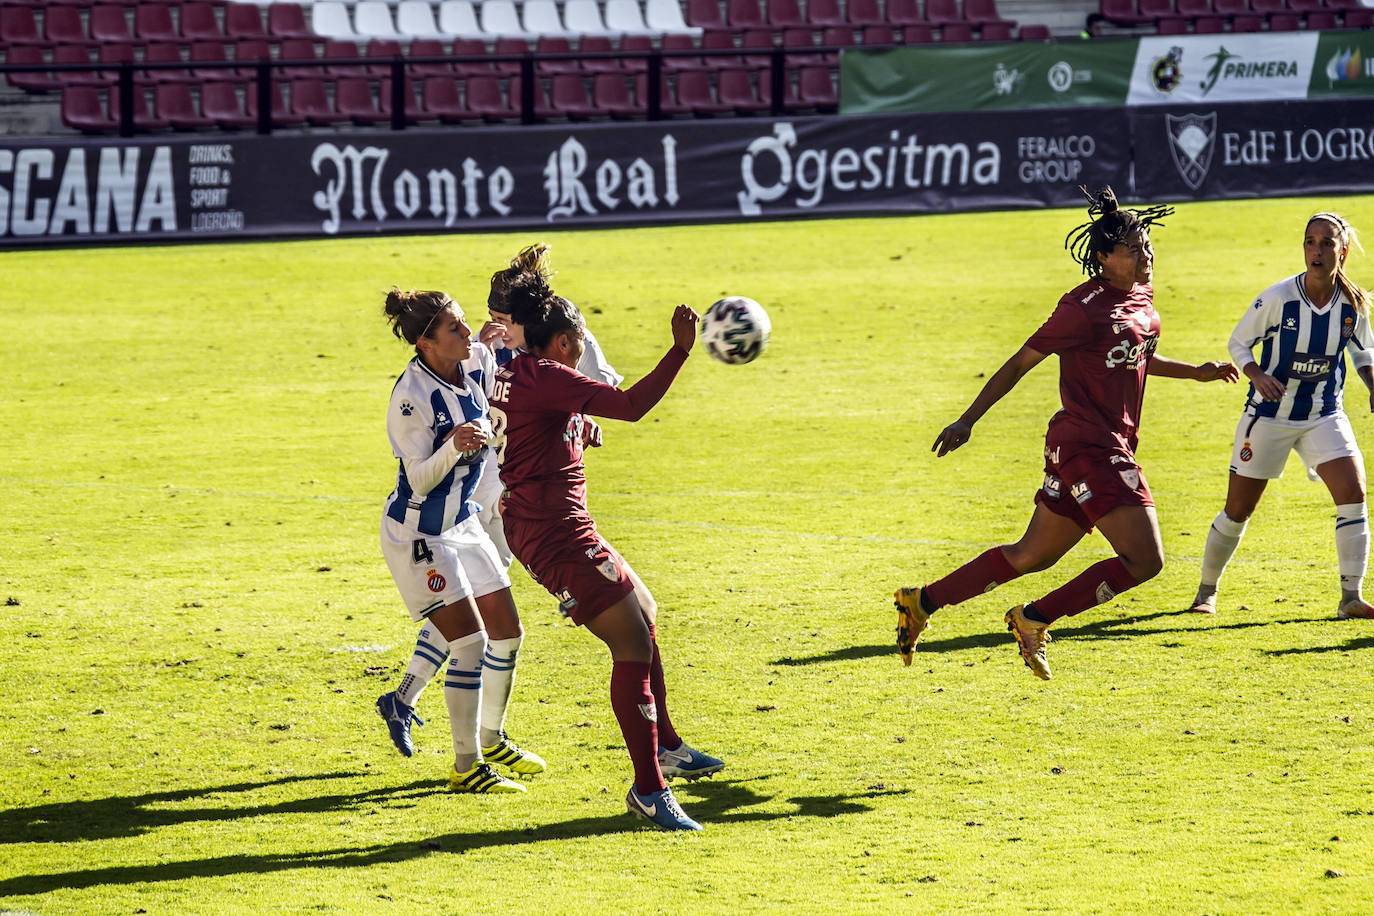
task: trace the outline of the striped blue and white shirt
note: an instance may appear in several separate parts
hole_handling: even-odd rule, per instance
[[[387,418],[387,433],[399,466],[396,486],[386,502],[385,515],[426,535],[438,535],[478,511],[472,497],[479,480],[487,447],[471,452],[459,452],[448,435],[455,427],[476,419],[490,426],[487,397],[481,386],[462,375],[462,387],[439,378],[418,355],[412,359],[393,387]]]
[[[1361,316],[1339,288],[1328,304],[1318,309],[1306,295],[1301,273],[1265,289],[1238,323],[1228,345],[1231,358],[1239,368],[1254,361],[1262,371],[1287,386],[1282,401],[1262,401],[1251,383],[1247,397],[1246,414],[1283,421],[1301,422],[1341,412],[1346,368],[1344,353],[1348,349],[1355,368],[1374,365],[1374,339],[1367,316]]]

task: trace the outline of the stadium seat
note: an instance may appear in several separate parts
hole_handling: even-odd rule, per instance
[[[98,71],[101,82],[108,84],[114,84],[119,80],[121,65],[135,63],[135,57],[133,45],[129,44],[112,44],[100,46],[98,53],[98,63],[112,65],[112,68]]]
[[[447,124],[455,124],[476,119],[478,116],[468,110],[462,100],[457,80],[451,76],[428,76],[422,85],[420,108],[421,116],[432,120],[436,119]]]
[[[769,26],[775,29],[801,28],[808,25],[802,13],[798,0],[765,0],[765,20]]]
[[[149,106],[145,89],[136,85],[131,96],[132,101],[133,123],[135,130],[157,130],[169,128],[170,124],[167,119],[153,113]],[[110,115],[118,121],[120,108],[120,94],[118,88],[112,86],[108,91],[108,100]]]
[[[226,82],[212,82],[201,85],[201,111],[205,118],[211,120],[221,128],[230,129],[252,128],[256,126],[257,118],[247,114],[239,97],[238,89],[234,84]],[[255,94],[256,87],[250,87],[247,91]]]
[[[597,0],[563,0],[563,20],[567,32],[580,36],[593,36],[612,37],[615,33],[607,27],[603,20]]]
[[[87,65],[93,63],[90,51],[86,46],[63,44],[53,48],[52,61],[55,67],[65,64],[76,64]],[[106,85],[108,80],[105,74],[96,70],[85,69],[81,70],[58,71],[57,76],[64,85]],[[18,50],[12,47],[11,52]]]
[[[40,35],[37,19],[31,7],[6,4],[0,7],[0,46],[23,46],[52,47],[55,43],[65,40],[51,36],[51,19],[54,11],[64,9],[60,7],[50,8],[44,15],[44,32],[49,33],[46,38]],[[70,7],[70,16],[63,17],[75,22],[77,32],[72,37],[79,36],[79,42],[83,44],[89,43],[81,23],[79,11]]]
[[[181,6],[179,16],[179,30],[184,41],[225,41],[225,36],[215,12],[214,4],[207,2],[188,2]]]
[[[1018,32],[1018,39],[1024,41],[1046,41],[1050,40],[1052,36],[1049,27],[1043,24],[1027,24],[1021,26]]]
[[[354,60],[360,57],[359,48],[353,41],[330,39],[325,42],[323,54],[324,65],[323,72],[325,77],[336,79],[342,77],[358,77],[365,76],[367,71],[363,64],[355,63],[330,63],[331,61]]]
[[[302,38],[310,38],[314,35],[306,19],[303,5],[293,2],[271,2],[267,9],[267,31],[270,36],[278,40]]]
[[[680,103],[677,99],[676,92],[671,80],[664,78],[660,84],[659,102],[660,116],[666,118],[682,114],[691,114],[691,108]],[[635,78],[635,83],[633,97],[636,105],[644,110],[647,116],[648,108],[648,75],[641,74]]]
[[[421,110],[416,98],[414,84],[408,81],[402,81],[402,98],[404,117],[404,123],[413,125],[421,122]],[[381,124],[392,121],[393,103],[393,81],[389,79],[383,79],[378,83],[377,100],[377,108],[383,120]]]
[[[1190,20],[1178,18],[1171,18],[1169,19],[1160,19],[1157,25],[1157,35],[1178,35],[1188,33]]]
[[[815,28],[838,27],[848,25],[843,13],[837,0],[808,0],[807,7],[807,22]]]
[[[468,59],[455,61],[453,65],[455,73],[460,76],[489,75],[493,72],[491,62],[484,60],[477,60],[472,58],[485,58],[488,52],[485,42],[479,39],[469,38],[461,38],[454,41],[451,48],[451,55]]]
[[[907,26],[923,26],[928,25],[923,12],[919,6],[917,0],[886,0],[885,15],[886,21],[897,29]]]
[[[156,42],[145,47],[143,58],[144,64],[182,64],[186,61],[180,44],[171,42]],[[140,76],[142,80],[155,84],[180,82],[184,83],[195,81],[187,68],[163,68],[145,69]]]
[[[685,22],[682,6],[678,0],[646,0],[644,10],[645,23],[649,29],[662,34],[684,34],[699,36],[703,30]]]
[[[820,46],[827,47],[843,48],[854,45],[854,35],[853,30],[846,26],[833,26],[823,30],[821,35]],[[838,61],[838,51],[827,51],[822,53],[822,62],[830,66],[835,65]]]
[[[751,29],[745,31],[741,37],[740,47],[744,49],[754,49],[764,52],[744,56],[736,62],[735,67],[742,66],[747,69],[761,69],[771,66],[772,52],[775,46],[774,33],[769,29]]]
[[[928,24],[915,24],[902,27],[900,34],[900,43],[907,45],[928,44],[936,42],[934,31]]]
[[[5,75],[10,85],[27,92],[39,93],[62,88],[63,82],[60,74],[52,72],[10,72]],[[44,54],[44,50],[36,45],[21,45],[7,49],[5,56],[5,63],[15,65],[32,65],[47,64]]]
[[[397,31],[391,12],[391,7],[383,0],[360,0],[353,6],[353,30],[361,38],[368,39],[375,38],[399,40],[401,36]]]
[[[1234,33],[1252,33],[1264,30],[1264,20],[1261,16],[1250,14],[1234,16],[1231,21],[1231,31]]]
[[[1201,17],[1213,17],[1212,0],[1176,0],[1176,16],[1186,21],[1191,21]]]
[[[1098,12],[1106,21],[1117,25],[1132,26],[1147,23],[1150,19],[1137,11],[1135,0],[1099,0]]]
[[[388,77],[392,74],[393,59],[403,57],[401,44],[397,40],[387,39],[372,39],[367,44],[364,51],[364,57],[375,60],[366,66],[366,71],[368,75],[379,78]]]
[[[771,104],[770,100],[761,97],[754,83],[753,75],[748,71],[735,69],[722,71],[717,74],[717,97],[721,105],[732,109],[737,113],[745,115],[761,113],[769,109]]]
[[[536,36],[551,35],[566,36],[573,34],[564,28],[557,5],[554,0],[525,0],[521,8],[519,23],[524,32]]]
[[[1012,39],[1013,23],[1003,22],[984,23],[979,29],[979,39],[983,41],[1008,41]]]
[[[214,64],[228,64],[228,59],[224,43],[219,41],[197,41],[190,44],[189,59],[191,63]],[[243,79],[236,74],[234,68],[210,66],[211,67],[192,67],[190,73],[197,81],[234,81]]]
[[[116,131],[119,127],[117,113],[113,116],[108,113],[102,98],[102,91],[94,86],[78,85],[69,85],[62,89],[60,104],[60,116],[63,124],[70,128],[84,133],[107,134]]]
[[[1015,20],[1009,20],[1002,17],[997,9],[995,0],[964,0],[963,7],[963,20],[976,27],[979,27],[994,23],[1007,23],[1013,27],[1017,24]]]
[[[1337,18],[1334,12],[1326,11],[1313,11],[1306,14],[1306,28],[1312,31],[1329,31],[1338,29]],[[1300,27],[1298,13],[1292,13],[1280,20],[1280,14],[1276,14],[1270,18],[1270,29],[1277,31],[1297,31]]]
[[[1138,7],[1139,19],[1143,22],[1152,23],[1162,19],[1171,18],[1175,15],[1173,0],[1139,0]]]
[[[957,0],[925,0],[925,14],[926,20],[932,27],[940,27],[964,22],[958,6]]]
[[[639,0],[606,0],[604,14],[605,22],[608,29],[623,35],[654,35],[659,33],[646,24]],[[626,99],[627,105],[629,100],[627,95]]]
[[[233,60],[240,65],[234,71],[237,77],[247,80],[256,80],[259,62],[272,60],[271,44],[267,39],[241,39],[234,44]],[[273,71],[271,78],[278,78],[280,71]]]
[[[178,130],[202,130],[215,126],[215,122],[197,111],[190,85],[185,83],[167,83],[156,86],[154,90],[154,107],[159,117],[167,121],[172,128]]]
[[[616,57],[584,57],[579,62],[582,70],[589,73],[610,72],[622,72],[621,60]],[[605,36],[585,36],[580,39],[578,46],[579,52],[586,55],[595,54],[614,54],[614,49],[611,40]]]
[[[348,116],[338,114],[331,105],[323,81],[311,78],[300,78],[291,81],[289,114],[314,126],[328,126],[348,120]]]
[[[846,18],[849,24],[860,29],[870,26],[883,25],[887,22],[879,7],[878,0],[848,0],[846,7]]]
[[[1317,11],[1322,11],[1332,8],[1323,0],[1288,0],[1287,9],[1296,13],[1309,13]]]
[[[311,26],[314,33],[323,39],[352,39],[357,37],[346,6],[337,0],[316,0],[311,7]],[[295,102],[293,93],[292,107],[294,113]]]
[[[548,107],[542,110],[537,107],[536,116],[541,118],[556,117],[565,117],[570,120],[585,120],[598,116],[606,116],[607,112],[598,109],[593,103],[589,95],[585,76],[579,73],[562,73],[554,76],[550,81],[549,88]]]
[[[726,0],[726,22],[730,28],[739,31],[762,28],[765,24],[759,0]]]
[[[283,39],[278,51],[278,60],[314,60],[318,58],[315,41],[311,39]],[[308,66],[302,65],[276,70],[277,77],[283,79],[317,77],[323,73],[319,66]]]
[[[701,57],[684,54],[678,55],[664,55],[662,68],[664,72],[672,72],[689,69],[699,69],[705,65]],[[660,50],[667,52],[684,52],[697,49],[697,45],[691,36],[684,35],[666,35],[661,39]],[[711,32],[713,42],[729,41],[729,46],[733,47],[733,40],[727,32]],[[703,45],[706,39],[703,35]]]
[[[708,32],[714,30],[722,30],[727,28],[720,4],[715,0],[686,0],[685,20],[688,25]]]
[[[631,96],[626,78],[622,73],[603,72],[596,75],[593,80],[592,101],[595,108],[614,119],[626,119],[642,116],[645,108],[635,103]]]
[[[570,54],[572,50],[569,39],[561,35],[541,35],[535,42],[535,53],[537,57],[544,55]],[[577,61],[569,56],[560,59],[536,60],[536,72],[542,75],[579,72],[580,68]]]
[[[494,76],[473,76],[466,79],[466,107],[474,116],[489,122],[498,122],[520,118],[517,80],[511,80],[511,86],[514,103],[504,94],[500,77]]]
[[[973,27],[966,23],[948,23],[940,28],[940,41],[946,43],[964,43],[973,41]]]
[[[1225,32],[1226,20],[1220,17],[1201,17],[1193,21],[1193,30],[1195,34],[1220,34]]]
[[[894,30],[890,25],[884,24],[864,26],[860,36],[859,43],[866,46],[873,46],[886,47],[894,44]]]
[[[493,46],[492,53],[497,56],[525,55],[530,52],[529,44],[523,39],[515,37],[501,37],[496,40]],[[514,76],[520,74],[521,60],[510,59],[493,61],[491,70],[498,75]]]
[[[297,127],[306,124],[306,118],[291,111],[284,99],[281,82],[273,82],[270,87],[271,103],[270,119],[273,127]],[[258,86],[250,85],[244,95],[244,107],[246,115],[256,124],[258,117]]]
[[[228,4],[224,11],[224,34],[229,40],[245,39],[267,39],[268,35],[260,8],[248,3],[234,2]]]
[[[1368,9],[1346,9],[1343,13],[1342,24],[1345,29],[1371,29],[1374,25],[1374,10]]]
[[[1217,17],[1233,18],[1239,15],[1245,15],[1249,13],[1249,0],[1213,0],[1213,11]]]
[[[521,27],[513,0],[483,0],[478,7],[479,21],[483,31],[492,36],[526,38],[532,36]]]
[[[814,109],[820,112],[834,112],[839,107],[830,69],[821,67],[809,67],[801,70],[798,76],[798,89],[796,99],[796,107]]]
[[[136,42],[123,7],[106,4],[101,4],[91,9],[87,23],[91,40],[104,44],[115,43],[127,43],[132,44]]]
[[[1287,0],[1250,0],[1250,9],[1253,13],[1262,17],[1267,18],[1275,13],[1282,13],[1288,11],[1289,7]]]
[[[811,50],[815,47],[814,33],[809,27],[784,29],[782,36],[782,45],[787,51],[785,63],[788,68],[795,68],[808,65],[816,65],[821,63],[822,59],[820,54]],[[889,29],[889,39],[892,31]]]
[[[440,29],[434,17],[432,5],[424,0],[401,0],[396,9],[396,30],[403,40],[441,40],[448,37]]]
[[[718,102],[713,93],[709,72],[705,70],[689,70],[678,73],[675,78],[675,94],[679,110],[688,110],[698,116],[707,116],[728,113],[732,107]]]
[[[470,39],[477,39],[485,37],[477,20],[475,9],[470,0],[444,0],[439,4],[438,27],[440,32],[446,35]]]
[[[178,42],[180,37],[171,15],[171,7],[161,3],[142,3],[135,8],[134,21],[134,34],[140,42]]]
[[[624,36],[619,43],[619,49],[622,55],[622,67],[629,73],[642,73],[648,70],[648,58],[644,55],[654,50],[652,39],[646,36]],[[662,37],[662,42],[674,41],[685,38],[688,42],[692,43],[691,36],[678,33],[667,33]],[[666,56],[663,60],[666,69],[669,60]]]
[[[408,64],[408,74],[421,80],[430,76],[440,76],[451,77],[454,73],[451,62],[444,60],[432,62],[414,62]],[[446,57],[446,52],[441,41],[436,39],[418,38],[410,42],[406,52],[408,59],[432,57]]]
[[[98,46],[101,42],[90,39],[81,18],[81,11],[74,7],[53,6],[47,8],[44,15],[43,39],[38,42],[44,46],[75,45],[90,47]],[[23,44],[34,44],[27,41]]]
[[[712,50],[724,50],[733,51],[736,47],[736,40],[734,32],[722,31],[708,31],[702,35],[701,47],[703,51]],[[708,69],[717,69],[741,66],[740,56],[732,53],[727,54],[703,55],[704,66]]]

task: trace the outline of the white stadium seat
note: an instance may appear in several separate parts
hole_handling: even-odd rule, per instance
[[[441,32],[468,38],[484,39],[488,37],[481,29],[471,0],[443,0],[439,6],[439,20],[438,25]]]
[[[679,0],[646,0],[645,17],[648,27],[660,33],[671,34],[684,34],[698,36],[703,32],[702,28],[689,26],[685,22]]]
[[[605,9],[605,23],[608,30],[628,35],[658,35],[658,30],[649,28],[645,23],[639,0],[606,0]]]
[[[326,38],[353,39],[357,37],[351,23],[347,8],[344,3],[333,0],[317,0],[311,7],[311,29],[315,34]]]
[[[555,0],[525,0],[521,14],[521,23],[523,30],[534,35],[567,36],[573,34],[564,28],[559,16],[558,6]]]
[[[513,0],[483,0],[479,5],[479,19],[483,31],[492,36],[527,38],[534,37],[521,27]]]
[[[597,0],[565,0],[563,10],[564,23],[568,31],[577,34],[610,37],[617,34],[603,24]]]
[[[361,38],[373,38],[398,40],[402,37],[396,30],[388,4],[382,0],[359,0],[354,7],[353,29]]]
[[[427,0],[401,0],[396,10],[397,30],[405,39],[444,39],[452,37],[441,32],[434,18],[431,5]]]

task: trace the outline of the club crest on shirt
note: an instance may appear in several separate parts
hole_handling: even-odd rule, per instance
[[[1140,484],[1139,471],[1137,468],[1118,470],[1119,475],[1125,484],[1133,490],[1138,489]]]
[[[1241,462],[1249,462],[1253,457],[1253,451],[1249,441],[1245,441],[1239,454]]]
[[[613,560],[608,558],[596,566],[598,570],[606,579],[612,582],[619,582],[619,573]]]
[[[1354,322],[1352,318],[1347,317],[1343,319],[1342,329],[1341,333],[1343,338],[1348,339],[1352,337],[1354,332]]]
[[[432,568],[427,571],[427,585],[430,591],[436,593],[442,592],[446,586],[446,579],[436,570]]]

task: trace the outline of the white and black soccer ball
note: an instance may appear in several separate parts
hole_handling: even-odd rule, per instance
[[[760,355],[768,343],[771,327],[768,315],[756,301],[746,297],[732,296],[717,301],[708,308],[701,321],[700,338],[703,345],[715,359],[728,364],[742,364],[751,362]]]

